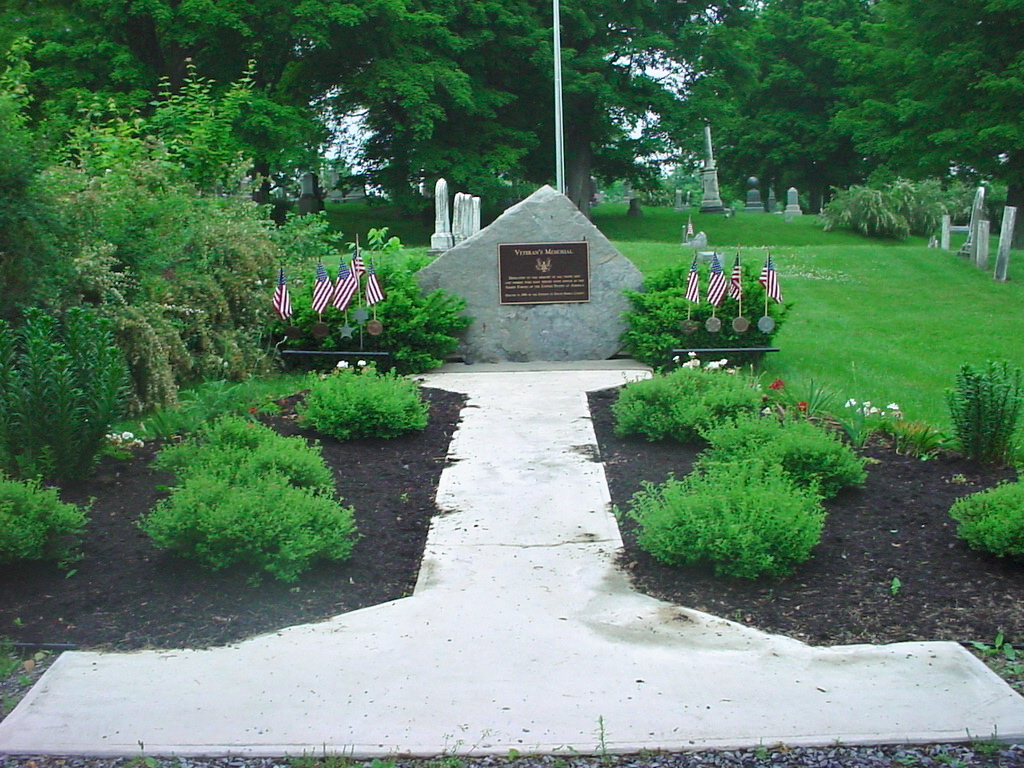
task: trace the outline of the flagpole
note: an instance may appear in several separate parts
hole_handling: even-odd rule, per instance
[[[563,118],[561,54],[560,29],[560,0],[553,0],[553,37],[554,83],[554,103],[556,188],[558,192],[565,194],[564,131]]]

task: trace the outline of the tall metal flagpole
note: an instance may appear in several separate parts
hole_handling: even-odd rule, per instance
[[[564,130],[563,121],[560,22],[560,0],[553,0],[553,43],[554,59],[555,145],[556,187],[560,193],[565,194]]]

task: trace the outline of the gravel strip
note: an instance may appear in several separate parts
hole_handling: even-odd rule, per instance
[[[342,757],[256,758],[231,757],[215,758],[157,758],[141,755],[130,758],[102,759],[66,757],[0,756],[0,768],[542,768],[924,768],[952,766],[956,768],[1024,768],[1024,746],[981,741],[968,744],[950,744],[913,747],[899,746],[754,749],[750,750],[673,753],[647,753],[638,755],[503,757],[470,758],[448,755],[432,759],[409,759],[357,761]]]

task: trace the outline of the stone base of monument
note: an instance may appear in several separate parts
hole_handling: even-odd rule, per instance
[[[461,337],[457,355],[468,363],[605,360],[619,354],[625,325],[622,315],[631,308],[622,291],[640,289],[644,277],[573,204],[569,198],[546,185],[501,214],[492,224],[451,248],[416,275],[423,291],[440,289],[463,298],[467,305],[464,313],[474,320]]]

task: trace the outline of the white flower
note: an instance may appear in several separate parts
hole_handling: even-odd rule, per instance
[[[130,441],[135,438],[134,433],[127,431],[121,433],[120,439],[124,441]]]
[[[886,406],[888,410],[893,411],[900,411],[901,409],[899,405],[895,403],[891,403]]]
[[[716,370],[721,369],[722,365],[721,361],[712,361],[707,364],[706,367],[707,370]]]
[[[883,413],[876,407],[871,407],[868,411],[869,416],[870,415],[877,415]]]
[[[361,360],[357,361],[357,366],[361,368],[361,367],[365,367],[368,363],[364,360]]]
[[[767,416],[772,415],[773,411],[770,407],[765,407],[761,412],[762,415]]]
[[[692,359],[689,361],[681,365],[682,368],[695,369],[699,368],[701,364],[698,359]]]
[[[846,401],[845,406],[847,408],[855,407],[859,404],[858,403],[855,399],[851,398]]]
[[[688,356],[692,359],[696,358],[697,357],[697,353],[693,351],[689,351],[691,352],[688,352]]]
[[[345,360],[341,360],[336,364],[336,368],[339,369],[345,369],[349,367],[349,363]]]
[[[864,409],[869,409],[873,406],[872,405],[870,401],[865,401],[862,405]]]
[[[677,364],[678,366],[680,359],[681,358],[677,355],[672,358],[673,363]]]

